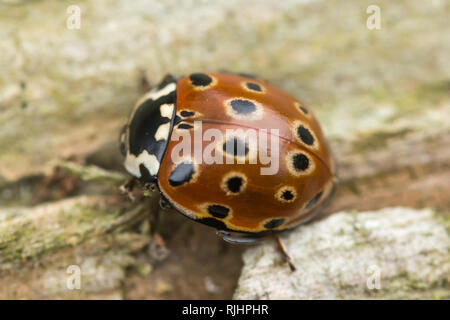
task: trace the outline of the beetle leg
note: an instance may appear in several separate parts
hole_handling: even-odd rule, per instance
[[[158,233],[158,229],[160,224],[160,217],[161,215],[159,201],[155,199],[154,201],[153,199],[151,200],[155,202],[153,203],[152,204],[150,218],[150,236],[152,236],[156,233]]]
[[[254,244],[268,238],[266,236],[239,235],[234,235],[226,231],[222,230],[216,230],[217,236],[226,242],[233,244]],[[286,248],[281,238],[278,234],[272,234],[272,237],[276,240],[277,249],[280,253],[284,262],[288,263],[289,266],[292,272],[297,270],[292,261],[292,259],[288,253],[287,254]]]
[[[119,190],[120,190],[122,194],[126,196],[133,202],[135,201],[135,197],[133,196],[132,192],[135,187],[139,182],[135,177],[132,177],[125,183],[121,186],[120,186]]]
[[[156,182],[149,182],[144,184],[144,189],[149,192],[156,192],[158,189]]]
[[[233,244],[254,244],[259,242],[264,239],[262,238],[249,235],[250,236],[244,235],[233,235],[223,230],[216,230],[216,232],[217,236],[226,242]]]
[[[168,209],[172,208],[172,206],[168,200],[162,195],[161,195],[159,203],[160,203],[160,207],[163,209]]]
[[[160,221],[161,213],[158,197],[152,197],[151,199],[152,203],[151,204],[150,225],[150,233],[151,241],[148,250],[150,257],[157,261],[161,261],[167,258],[170,253],[170,249],[166,245],[164,239],[159,232]],[[160,198],[162,198],[162,194]]]
[[[151,257],[157,261],[161,261],[165,259],[169,256],[171,250],[167,247],[163,238],[160,234],[156,232],[156,233],[153,234],[151,243],[150,243],[148,251]]]
[[[289,266],[292,272],[296,271],[296,268],[292,261],[292,259],[288,253],[287,254],[286,248],[281,238],[278,234],[273,234],[273,236],[276,242],[278,251],[279,251],[281,255],[284,262],[288,263]]]

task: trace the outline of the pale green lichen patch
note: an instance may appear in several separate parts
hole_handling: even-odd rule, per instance
[[[391,130],[387,129],[383,131],[365,132],[359,134],[353,145],[355,153],[363,153],[368,151],[372,151],[386,147],[389,141],[392,140],[400,139],[405,136],[409,133],[414,131],[413,129],[403,128],[404,129]]]
[[[103,169],[93,165],[89,166],[83,166],[72,162],[60,161],[58,164],[58,166],[71,172],[79,176],[83,180],[88,182],[107,183],[113,186],[119,186],[126,182],[127,178],[124,174]]]
[[[109,207],[105,204],[112,201],[107,197],[83,196],[49,204],[45,204],[28,210],[19,216],[10,214],[10,211],[15,211],[19,209],[5,209],[0,213],[0,217],[6,216],[10,218],[0,219],[0,265],[12,262],[20,265],[23,261],[32,260],[49,253],[63,248],[76,246],[88,239],[122,228],[127,222],[132,220],[141,214],[146,215],[142,207],[138,207],[131,211],[123,213],[113,206]]]
[[[137,232],[133,229],[147,218],[150,211],[148,202],[132,206],[125,202],[119,203],[116,196],[98,195],[96,196],[81,196],[28,208],[9,208],[0,210],[0,297],[16,298],[37,297],[45,298],[50,297],[80,298],[93,297],[98,294],[100,298],[123,298],[121,287],[127,271],[140,266],[134,257],[150,243],[150,234]],[[67,282],[71,274],[68,270],[72,266],[81,271],[82,283],[80,290],[72,290],[67,287]],[[149,273],[152,265],[148,265],[145,270]]]

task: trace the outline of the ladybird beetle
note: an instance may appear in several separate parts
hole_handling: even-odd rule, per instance
[[[295,269],[277,233],[290,229],[312,218],[324,204],[331,194],[335,180],[334,166],[325,137],[311,109],[289,94],[265,81],[248,75],[224,73],[194,73],[177,79],[169,75],[155,88],[146,93],[137,103],[121,134],[120,139],[125,168],[146,187],[160,192],[163,204],[168,205],[189,218],[217,229],[218,235],[228,242],[249,243],[267,236],[274,236],[284,259]],[[266,134],[266,161],[268,154],[278,162],[275,173],[262,174],[264,168],[268,168],[259,149],[262,144],[252,143],[248,132],[261,132]],[[187,139],[196,151],[179,155],[181,141]],[[217,161],[207,161],[201,156],[208,153]],[[214,132],[207,137],[201,132]]]

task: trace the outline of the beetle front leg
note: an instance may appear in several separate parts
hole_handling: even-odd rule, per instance
[[[150,232],[151,242],[149,246],[148,251],[150,255],[153,259],[157,261],[161,261],[167,258],[170,253],[170,249],[166,245],[164,239],[159,232],[160,219],[161,211],[159,204],[160,201],[156,201],[157,199],[155,198],[151,200],[155,201],[152,205],[152,214],[150,214]]]
[[[284,262],[288,264],[292,272],[296,271],[296,268],[292,261],[292,259],[290,255],[289,255],[283,242],[281,238],[278,234],[273,234],[273,236],[276,242],[278,251],[279,251],[281,255]]]
[[[119,189],[122,194],[126,196],[133,202],[135,201],[135,198],[132,193],[137,184],[139,184],[140,183],[138,179],[134,177],[132,177],[126,182],[122,185],[121,185]]]

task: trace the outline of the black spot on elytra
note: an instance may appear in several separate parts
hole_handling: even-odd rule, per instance
[[[188,111],[184,110],[180,112],[180,115],[183,117],[190,117],[195,115],[195,112],[191,111]]]
[[[243,180],[241,177],[237,176],[233,177],[232,177],[227,180],[226,183],[228,190],[233,193],[237,193],[241,192],[241,189],[243,185]]]
[[[186,123],[183,123],[179,124],[177,128],[182,129],[191,129],[194,127],[191,125]]]
[[[215,228],[219,230],[227,230],[226,224],[221,221],[214,218],[207,217],[209,218],[205,218],[197,219],[196,221],[204,224]]]
[[[207,208],[208,213],[209,213],[215,217],[218,218],[225,218],[228,216],[230,209],[226,207],[221,205],[213,204],[214,205],[209,205]]]
[[[300,110],[305,114],[308,114],[308,110],[304,107],[303,106],[299,106]]]
[[[294,168],[299,171],[303,171],[309,168],[309,161],[308,157],[301,153],[298,153],[294,155],[292,159]]]
[[[289,201],[293,199],[294,199],[294,194],[289,190],[284,190],[281,195],[281,198],[287,201]]]
[[[264,227],[268,229],[273,229],[278,227],[284,223],[285,219],[281,218],[277,219],[273,219],[268,222],[264,224]]]
[[[247,144],[240,139],[235,137],[235,138],[228,139],[223,145],[223,151],[233,156],[244,156],[248,154],[249,150]]]
[[[171,173],[169,177],[169,181],[170,185],[175,187],[190,182],[194,174],[195,170],[193,163],[189,162],[183,162],[179,164],[178,164]]]
[[[306,208],[309,208],[313,206],[318,202],[321,197],[323,193],[322,191],[318,193],[307,203]]]
[[[308,145],[312,145],[314,142],[314,138],[309,130],[310,129],[308,129],[302,125],[300,125],[297,129],[297,134],[298,136],[304,143]]]
[[[253,91],[262,92],[262,90],[260,86],[261,85],[255,84],[257,83],[247,82],[246,85],[247,88]]]
[[[212,82],[212,78],[206,74],[202,73],[194,73],[190,75],[189,78],[191,82],[194,86],[200,86],[204,87],[210,85]]]
[[[251,113],[255,111],[256,110],[256,106],[255,105],[252,101],[244,99],[233,99],[230,104],[234,111],[239,114],[243,114],[246,115]]]

